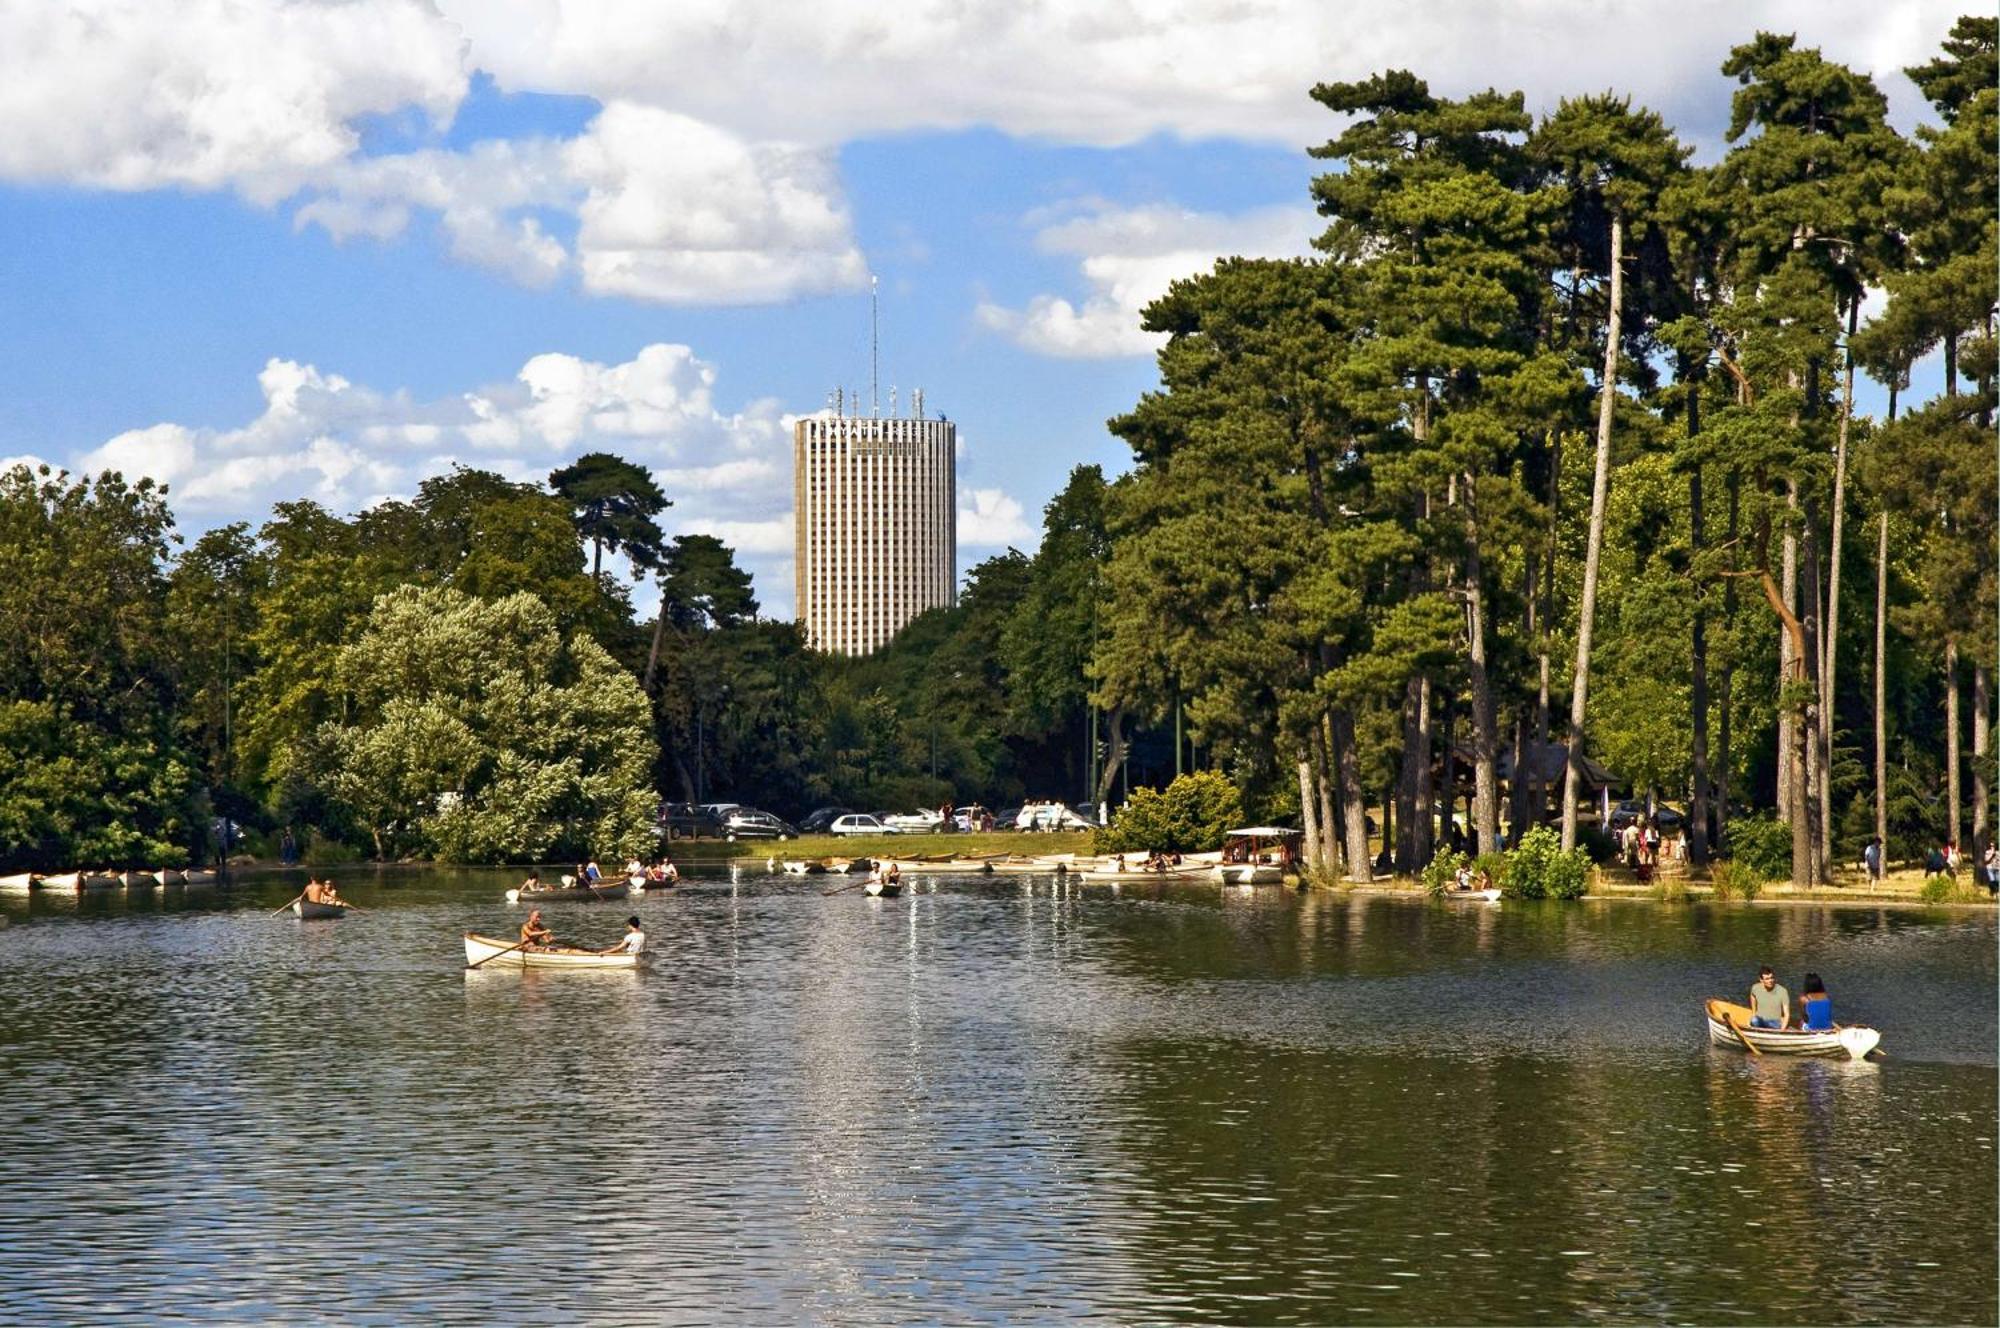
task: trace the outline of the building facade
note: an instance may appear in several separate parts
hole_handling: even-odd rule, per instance
[[[862,656],[879,648],[920,612],[956,602],[955,426],[947,420],[923,418],[920,398],[914,417],[851,416],[834,410],[795,423],[796,592],[798,613],[812,648]]]

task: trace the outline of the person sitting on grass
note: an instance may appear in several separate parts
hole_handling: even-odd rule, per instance
[[[1787,989],[1776,982],[1774,970],[1767,965],[1759,968],[1758,980],[1749,990],[1749,1004],[1752,1016],[1749,1025],[1754,1028],[1781,1030],[1790,1025],[1790,995]]]

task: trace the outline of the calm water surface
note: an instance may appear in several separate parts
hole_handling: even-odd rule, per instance
[[[1290,1323],[1993,1323],[1996,1318],[1996,932],[1993,914],[1791,906],[1668,909],[1645,903],[1486,906],[1239,889],[1072,887],[1048,878],[921,881],[899,902],[820,894],[823,882],[744,871],[627,904],[550,905],[558,932],[609,944],[629,911],[644,917],[656,962],[643,974],[465,971],[459,933],[518,925],[491,872],[350,873],[342,887],[371,911],[332,923],[269,917],[297,879],[220,892],[5,903],[0,962],[0,1317],[10,1321],[845,1323],[1085,1320]],[[1807,967],[1825,976],[1842,1018],[1884,1029],[1883,1063],[1765,1060],[1705,1045],[1699,998],[1738,994],[1766,959],[1794,989]]]

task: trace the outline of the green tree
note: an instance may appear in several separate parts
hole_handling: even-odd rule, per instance
[[[542,860],[553,854],[615,856],[642,851],[651,841],[655,797],[649,784],[654,755],[645,699],[636,681],[587,635],[563,638],[549,609],[530,594],[483,602],[450,589],[404,587],[378,598],[361,633],[339,652],[336,669],[345,718],[320,726],[310,755],[332,797],[371,838],[379,857],[424,851],[454,861]]]
[[[576,529],[592,546],[591,579],[602,582],[601,561],[605,547],[624,553],[641,573],[659,564],[664,536],[655,518],[671,504],[644,468],[609,453],[592,452],[551,473],[549,486],[571,505]]]
[[[1121,807],[1113,824],[1098,833],[1098,852],[1207,852],[1221,847],[1228,831],[1239,826],[1243,815],[1239,792],[1227,777],[1214,771],[1197,771],[1180,775],[1163,791],[1142,788],[1134,790],[1132,797]]]

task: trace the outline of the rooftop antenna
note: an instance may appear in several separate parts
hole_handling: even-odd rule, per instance
[[[879,417],[879,279],[871,275],[871,416]]]

